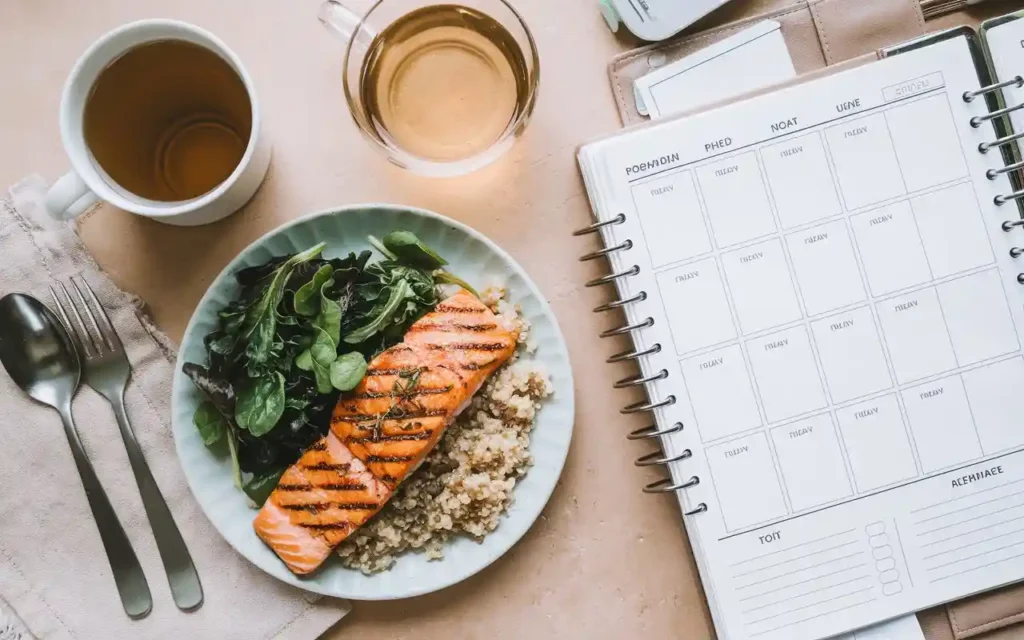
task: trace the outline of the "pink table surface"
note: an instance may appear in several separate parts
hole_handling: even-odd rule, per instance
[[[390,165],[361,138],[346,112],[340,80],[342,46],[315,19],[317,0],[90,0],[5,0],[0,3],[0,87],[4,96],[0,129],[0,184],[9,184],[34,171],[54,180],[68,168],[56,124],[62,82],[79,54],[98,36],[120,24],[141,18],[166,17],[193,22],[218,34],[241,56],[255,80],[275,148],[271,170],[261,191],[243,211],[216,225],[190,229],[162,226],[104,205],[82,225],[82,237],[118,284],[146,299],[158,324],[177,340],[206,287],[229,260],[249,242],[291,218],[332,205],[374,201],[403,203],[432,209],[465,222],[497,241],[527,269],[550,301],[565,333],[577,381],[575,438],[563,477],[543,515],[524,539],[496,564],[460,585],[435,594],[401,602],[362,604],[325,637],[370,640],[450,638],[710,638],[710,623],[674,496],[643,496],[639,488],[658,473],[634,467],[631,461],[651,447],[624,439],[646,419],[621,417],[617,409],[636,398],[610,389],[613,381],[631,373],[625,365],[605,365],[604,358],[627,347],[624,341],[600,340],[596,335],[618,320],[589,313],[612,293],[582,287],[604,265],[579,263],[577,256],[596,247],[593,238],[573,238],[570,231],[588,223],[590,212],[573,153],[579,144],[620,128],[605,69],[611,56],[636,44],[614,38],[600,17],[595,0],[514,0],[535,33],[542,62],[540,97],[535,117],[522,141],[500,162],[469,177],[443,180],[420,178]],[[712,19],[718,22],[759,12],[782,0],[738,0]]]

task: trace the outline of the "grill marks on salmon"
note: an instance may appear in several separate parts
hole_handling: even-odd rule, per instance
[[[377,375],[365,378],[356,388],[351,396],[338,403],[332,418],[331,431],[378,477],[387,478],[384,482],[392,489],[421,461],[437,442],[458,408],[469,395],[465,382],[457,372],[435,362],[432,354],[422,346],[403,345],[382,353],[374,361],[374,367],[400,371],[396,374]]]
[[[393,489],[418,466],[436,443],[451,420],[464,408],[489,375],[509,358],[515,350],[518,334],[500,326],[497,317],[469,292],[459,291],[411,326],[402,344],[379,355],[370,366],[367,375],[350,396],[337,405],[332,420],[332,432]],[[415,434],[417,439],[395,438]]]
[[[409,328],[404,342],[387,349],[372,360],[364,378],[352,392],[342,396],[334,410],[329,435],[309,447],[297,463],[287,470],[254,521],[255,530],[295,574],[308,574],[320,566],[333,549],[384,506],[399,484],[421,464],[449,425],[467,405],[486,379],[514,353],[518,332],[502,327],[496,316],[474,296],[463,290],[443,302]]]
[[[516,347],[517,333],[501,327],[496,316],[484,304],[467,292],[461,291],[455,295],[439,304],[433,313],[428,314],[412,325],[405,338],[405,343],[411,345],[421,345],[434,352],[438,362],[468,375],[463,375],[473,394],[489,375],[510,357]]]
[[[359,459],[331,433],[305,451],[298,462],[287,470],[254,520],[255,532],[268,544],[294,573],[305,574],[314,571],[347,536],[377,512],[390,496],[391,490],[373,475]]]

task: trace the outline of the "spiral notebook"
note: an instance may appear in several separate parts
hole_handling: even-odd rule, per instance
[[[1024,245],[1017,171],[1023,167],[1009,120],[1024,112],[1024,20],[1009,16],[985,24],[981,37],[967,27],[932,35],[882,52],[878,61],[705,112],[637,129],[580,148],[579,161],[597,221],[578,234],[599,233],[604,246],[583,259],[607,258],[611,271],[589,285],[614,285],[618,296],[596,311],[623,310],[627,322],[603,335],[631,334],[634,347],[608,361],[636,361],[641,372],[615,386],[644,386],[648,398],[622,411],[652,413],[655,423],[628,435],[662,445],[636,464],[666,466],[671,476],[644,489],[676,493],[720,639],[817,640],[1024,579]]]

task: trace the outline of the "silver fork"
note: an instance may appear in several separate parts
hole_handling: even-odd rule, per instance
[[[124,407],[124,394],[131,372],[131,367],[124,348],[105,311],[86,281],[79,276],[97,315],[86,301],[76,279],[72,277],[70,282],[76,294],[77,304],[63,283],[58,283],[78,324],[72,323],[60,297],[51,285],[50,291],[62,320],[68,328],[82,361],[84,383],[105,397],[113,409],[129,459],[168,579],[173,598],[179,609],[189,611],[199,608],[203,602],[203,592],[198,575],[189,552],[140,448]],[[89,326],[83,319],[83,314],[89,319]]]

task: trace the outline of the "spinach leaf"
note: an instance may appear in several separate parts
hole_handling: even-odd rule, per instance
[[[286,469],[281,468],[254,475],[242,488],[244,492],[257,507],[262,507],[278,483]]]
[[[356,387],[362,379],[367,369],[367,363],[363,355],[358,352],[350,352],[339,357],[332,364],[330,368],[330,380],[334,388],[343,391],[348,391]]]
[[[402,303],[413,294],[412,288],[406,280],[401,280],[391,288],[388,299],[374,314],[367,323],[346,335],[344,341],[350,344],[357,344],[364,341],[381,330],[390,322]]]
[[[320,292],[320,311],[314,321],[314,325],[326,333],[331,339],[336,346],[340,339],[341,320],[343,313],[343,309],[341,303],[332,299],[327,295],[327,291],[334,283],[333,277],[322,284]]]
[[[330,373],[330,367],[337,358],[337,345],[326,332],[318,327],[315,342],[307,349],[302,352],[296,357],[295,364],[299,369],[312,372],[315,378],[317,391],[323,394],[330,393],[332,389]]]
[[[277,309],[284,294],[285,286],[294,267],[299,264],[319,257],[327,243],[321,243],[309,249],[296,254],[283,262],[262,281],[269,280],[262,292],[247,310],[242,327],[241,339],[247,343],[245,353],[251,364],[260,365],[266,363],[270,356],[277,328]]]
[[[227,421],[214,404],[210,400],[205,400],[197,409],[193,417],[193,421],[198,430],[205,445],[210,446],[215,444],[223,439],[228,429]]]
[[[313,364],[311,352],[308,348],[299,354],[298,355],[295,360],[295,366],[303,371],[312,372],[313,370]]]
[[[285,405],[284,378],[280,373],[273,373],[261,377],[248,387],[243,390],[238,399],[235,414],[235,418],[239,426],[249,431],[253,436],[258,437],[264,435],[273,429],[283,414]]]
[[[320,331],[317,342],[313,344],[310,350],[312,358],[312,368],[315,378],[317,391],[322,394],[330,393],[332,389],[330,374],[330,368],[337,357],[336,345],[331,341],[325,332]]]
[[[441,256],[419,240],[417,236],[411,232],[403,230],[396,230],[385,236],[382,243],[398,261],[420,268],[430,270],[438,269],[448,264]]]
[[[312,279],[297,290],[294,296],[293,306],[295,311],[298,315],[310,317],[315,316],[320,308],[320,296],[324,284],[333,276],[334,268],[329,264],[325,264],[314,274]]]

